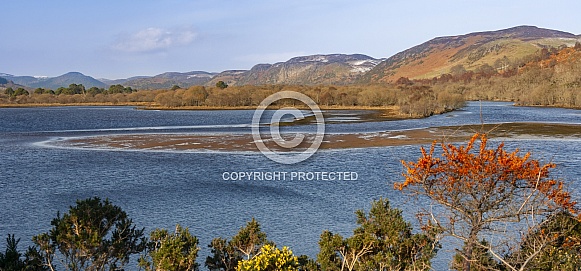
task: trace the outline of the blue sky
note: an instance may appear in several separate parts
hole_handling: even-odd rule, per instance
[[[294,56],[317,54],[346,53],[361,53],[377,58],[388,57],[398,52],[436,37],[507,28],[519,25],[531,25],[581,34],[581,20],[578,12],[581,8],[581,1],[467,1],[445,0],[436,1],[340,0],[251,0],[143,0],[139,1],[111,0],[88,1],[56,0],[20,0],[16,1],[3,1],[0,19],[0,72],[16,75],[57,76],[70,71],[78,71],[97,78],[117,79],[140,75],[153,75],[169,71],[184,72],[198,70],[217,72],[229,69],[250,69],[254,64],[285,61]]]

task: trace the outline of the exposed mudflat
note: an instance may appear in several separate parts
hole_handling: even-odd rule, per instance
[[[324,149],[336,149],[359,148],[427,144],[434,141],[457,142],[465,141],[476,132],[483,132],[488,133],[490,138],[510,139],[551,138],[560,138],[581,139],[581,125],[536,123],[505,123],[503,124],[492,124],[442,127],[422,129],[365,133],[337,134],[326,134],[320,148]],[[63,146],[82,148],[113,149],[171,150],[249,151],[258,151],[253,134],[195,134],[173,133],[156,133],[154,134],[142,134],[104,135],[83,137],[60,140],[54,143]],[[282,151],[301,151],[309,147],[315,138],[315,134],[304,134],[305,140],[295,148],[289,149],[280,146],[267,134],[263,134],[260,139],[271,149]],[[284,140],[292,140],[296,135],[295,133],[283,134]]]

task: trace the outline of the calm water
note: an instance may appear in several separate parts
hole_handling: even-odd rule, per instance
[[[355,225],[355,209],[368,209],[372,200],[382,197],[388,197],[394,206],[403,208],[410,222],[414,216],[415,204],[407,201],[399,192],[392,189],[393,182],[400,181],[401,159],[412,160],[419,156],[418,146],[389,147],[349,150],[321,151],[304,162],[293,165],[280,165],[257,153],[196,153],[92,150],[82,149],[53,148],[37,143],[59,138],[114,133],[198,132],[202,133],[249,132],[253,111],[144,111],[126,107],[57,107],[0,109],[0,250],[5,249],[4,237],[10,233],[22,238],[22,249],[30,244],[31,236],[50,229],[50,222],[58,211],[64,212],[79,199],[95,196],[107,198],[127,212],[139,227],[145,227],[147,232],[157,227],[172,229],[177,222],[187,227],[200,238],[202,252],[198,262],[202,264],[209,251],[207,245],[213,237],[230,237],[253,216],[260,222],[268,236],[280,246],[290,246],[296,254],[317,255],[319,234],[326,229],[349,236]],[[420,120],[339,124],[327,125],[327,131],[333,133],[368,132],[480,123],[480,113],[486,123],[534,121],[538,122],[581,123],[581,111],[550,108],[513,107],[506,103],[487,103],[471,103],[461,110]],[[509,147],[532,151],[535,158],[541,158],[546,162],[550,160],[558,164],[557,175],[570,181],[576,193],[581,175],[581,142],[577,139],[525,139],[506,142]],[[284,171],[288,172],[337,171],[358,172],[359,178],[355,181],[224,181],[221,174],[235,171]],[[436,262],[437,271],[446,268],[449,253],[443,253]],[[297,126],[286,129],[300,130],[313,128],[309,126]]]

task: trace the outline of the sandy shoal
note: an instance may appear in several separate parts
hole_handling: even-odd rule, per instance
[[[343,134],[325,134],[320,149],[337,149],[377,147],[428,144],[434,141],[457,142],[465,142],[476,132],[487,132],[490,138],[498,137],[503,138],[544,137],[559,138],[559,137],[581,139],[581,125],[532,123],[510,123],[506,124],[495,124],[430,128],[424,129],[367,133]],[[88,148],[162,150],[206,150],[229,151],[258,151],[255,140],[251,134],[131,134],[127,135],[104,135],[69,139],[65,142],[70,146]],[[315,139],[315,134],[304,134],[306,140],[294,148],[287,148],[280,146],[268,135],[262,135],[261,140],[270,150],[287,151],[301,151],[309,147]],[[287,134],[282,137],[286,140],[290,140],[296,135],[292,134]]]

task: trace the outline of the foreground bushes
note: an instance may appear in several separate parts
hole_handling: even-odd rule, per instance
[[[146,270],[199,270],[197,259],[199,250],[198,239],[190,233],[188,229],[177,225],[174,233],[164,229],[156,229],[151,232],[149,240],[144,237],[143,229],[138,229],[120,208],[98,198],[80,200],[63,215],[58,215],[52,222],[53,227],[49,232],[38,235],[33,238],[34,245],[23,255],[17,249],[18,241],[12,236],[8,236],[6,254],[0,253],[0,270],[121,270],[127,268],[130,255],[140,255],[138,266]],[[357,222],[359,226],[351,237],[346,238],[324,231],[319,242],[321,251],[316,261],[305,256],[296,257],[288,247],[278,248],[265,234],[256,220],[252,219],[229,240],[222,238],[215,238],[210,244],[211,254],[205,261],[205,266],[211,270],[237,271],[284,270],[382,270],[387,267],[402,270],[413,268],[422,270],[430,267],[430,260],[434,257],[438,247],[438,243],[433,233],[422,233],[412,234],[411,224],[404,221],[400,210],[392,209],[387,200],[381,199],[373,203],[369,215],[365,214],[362,210],[357,211]]]
[[[210,243],[211,253],[204,262],[205,267],[212,271],[323,270],[335,271],[344,270],[432,270],[431,261],[440,248],[441,231],[434,224],[414,233],[410,223],[403,219],[401,210],[391,208],[386,198],[373,202],[368,214],[361,210],[356,212],[358,226],[349,238],[326,231],[321,234],[318,254],[316,260],[303,255],[296,257],[288,247],[278,248],[261,229],[258,222],[252,219],[230,239],[216,238]],[[198,239],[178,224],[173,233],[165,229],[156,229],[151,232],[149,239],[144,238],[143,229],[137,230],[120,209],[106,200],[93,198],[80,201],[65,214],[54,219],[51,231],[34,237],[35,246],[23,254],[18,251],[19,240],[9,234],[5,253],[0,253],[0,270],[121,270],[129,268],[129,255],[140,255],[138,265],[145,270],[199,270],[198,254],[200,250]],[[470,270],[578,270],[581,266],[581,223],[568,213],[562,212],[550,217],[541,223],[539,228],[524,237],[518,248],[502,258],[509,264],[513,264],[514,269],[509,268],[495,258],[487,248],[491,244],[483,240],[472,252],[474,256]],[[463,270],[464,256],[457,254],[450,265],[452,269]],[[87,207],[92,207],[93,213],[87,216]],[[536,252],[534,257],[529,257],[532,251]],[[530,259],[524,263],[523,258]]]

